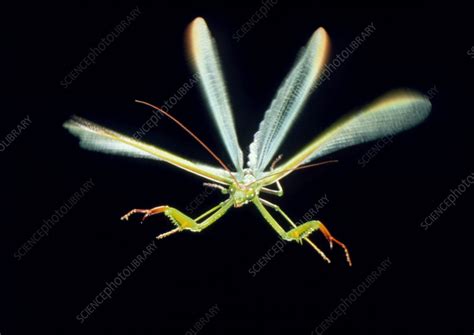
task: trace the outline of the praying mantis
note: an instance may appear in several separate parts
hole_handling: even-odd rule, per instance
[[[422,122],[430,113],[431,105],[428,99],[416,91],[401,89],[389,92],[368,105],[344,117],[311,141],[292,157],[280,164],[281,155],[275,159],[276,153],[311,93],[317,85],[329,52],[329,36],[322,27],[316,30],[297,58],[295,63],[279,88],[264,116],[250,146],[246,166],[236,132],[233,114],[215,42],[204,19],[199,17],[190,22],[187,33],[188,51],[193,68],[199,74],[201,87],[212,116],[233,166],[233,171],[196,135],[173,116],[158,107],[143,101],[138,102],[154,108],[174,121],[206,149],[221,167],[216,167],[187,159],[158,147],[134,139],[75,116],[64,123],[64,127],[80,139],[80,147],[101,152],[163,161],[208,180],[204,185],[220,190],[226,199],[197,217],[193,218],[172,206],[162,205],[149,209],[132,209],[120,219],[127,220],[134,214],[142,214],[142,221],[154,215],[163,213],[176,227],[156,237],[161,239],[181,231],[200,232],[214,224],[232,207],[238,208],[251,203],[282,239],[301,243],[306,242],[319,253],[326,262],[332,262],[325,254],[308,236],[319,230],[328,241],[331,249],[334,243],[343,248],[348,265],[352,265],[347,246],[333,236],[320,220],[311,220],[298,225],[277,205],[262,197],[268,195],[282,197],[284,192],[280,182],[294,171],[307,167],[326,163],[307,164],[315,160],[344,148],[370,141],[408,129]],[[279,215],[291,228],[285,229],[274,216]]]

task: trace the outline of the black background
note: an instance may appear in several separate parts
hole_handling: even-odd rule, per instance
[[[98,5],[83,2],[59,7],[23,7],[5,12],[4,77],[5,81],[3,134],[9,133],[28,113],[33,123],[1,156],[6,166],[14,166],[13,218],[4,220],[6,265],[5,297],[0,334],[24,334],[46,330],[52,333],[183,334],[216,303],[221,311],[201,330],[202,334],[252,333],[261,334],[308,334],[388,256],[392,265],[326,333],[331,334],[395,334],[439,332],[453,334],[474,333],[472,274],[472,188],[426,232],[419,224],[474,168],[467,156],[472,156],[471,73],[474,62],[467,53],[473,44],[471,11],[460,8],[435,8],[430,5],[408,8],[339,8],[320,5],[292,8],[290,1],[280,1],[239,43],[231,36],[262,5],[258,2],[241,9],[221,6],[191,7],[146,2],[138,4],[142,14],[66,90],[59,83],[137,4]],[[323,25],[331,37],[333,57],[373,21],[377,31],[316,91],[279,151],[288,157],[337,118],[393,88],[408,87],[425,93],[435,85],[439,93],[432,98],[433,110],[427,122],[398,136],[363,168],[356,162],[373,144],[367,144],[334,154],[340,163],[295,173],[283,181],[285,197],[274,199],[291,217],[298,219],[325,193],[330,202],[318,215],[335,236],[349,245],[354,265],[349,269],[339,248],[330,252],[324,239],[317,233],[314,239],[333,261],[329,266],[309,246],[289,245],[253,278],[248,269],[277,241],[277,236],[252,205],[230,212],[203,234],[182,233],[156,243],[157,251],[82,325],[75,316],[157,235],[173,227],[164,217],[154,217],[141,226],[137,219],[124,223],[118,218],[131,208],[169,204],[182,210],[203,191],[202,180],[163,163],[105,155],[80,149],[75,139],[60,126],[74,113],[130,135],[151,115],[149,109],[132,102],[140,98],[160,105],[192,76],[184,51],[183,32],[194,17],[203,15],[217,40],[232,101],[241,145],[247,146],[279,84],[291,66],[298,51],[316,28]],[[198,89],[194,88],[171,111],[226,160],[226,154]],[[198,160],[214,163],[204,150],[172,122],[164,119],[144,140]],[[96,186],[19,262],[13,253],[90,177]],[[205,199],[201,212],[223,199],[217,192]],[[13,180],[4,172],[7,185]]]

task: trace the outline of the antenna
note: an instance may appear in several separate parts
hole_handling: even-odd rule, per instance
[[[139,100],[135,100],[135,102],[146,105],[159,111],[177,124],[196,140],[199,144],[205,148],[211,155],[229,174],[236,184],[240,186],[239,182],[237,180],[225,163],[195,134],[183,124],[178,120],[170,114],[164,111],[160,108],[150,103],[143,101]]]
[[[270,174],[256,180],[254,182],[262,180],[267,178],[271,176],[281,174],[285,172],[289,172],[299,170],[301,170],[314,167],[331,163],[336,163],[339,161],[337,160],[330,160],[326,161],[310,164],[299,166],[295,168],[289,169],[287,169],[273,173]],[[276,163],[279,159],[277,157]],[[272,166],[275,165],[275,161],[273,165],[272,163]]]

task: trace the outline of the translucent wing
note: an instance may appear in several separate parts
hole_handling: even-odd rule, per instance
[[[264,178],[264,184],[271,183],[282,178],[292,172],[291,170],[300,165],[347,147],[366,142],[385,136],[391,135],[413,127],[423,121],[429,115],[431,108],[431,103],[427,98],[414,91],[402,90],[397,90],[386,94],[359,111],[344,117],[312,141],[297,154],[280,166],[273,173],[267,173],[267,177]]]
[[[188,52],[194,69],[199,75],[203,92],[209,106],[213,118],[217,125],[221,137],[233,163],[237,170],[241,173],[243,166],[243,154],[238,142],[231,108],[214,39],[211,35],[206,23],[203,18],[197,17],[190,25],[188,29]]]
[[[278,90],[276,95],[269,108],[265,113],[263,121],[260,123],[259,128],[250,147],[248,165],[254,172],[257,177],[263,171],[275,154],[277,150],[304,104],[307,99],[316,86],[316,83],[327,58],[329,47],[329,38],[326,32],[323,28],[319,28],[314,33],[306,46],[300,53],[294,66]]]
[[[224,184],[228,184],[232,182],[231,176],[225,170],[190,161],[181,157],[166,151],[158,147],[146,144],[98,125],[79,117],[73,117],[62,125],[74,135],[80,138],[80,147],[87,149],[107,153],[134,157],[139,158],[145,158],[164,161],[185,170],[210,180]]]

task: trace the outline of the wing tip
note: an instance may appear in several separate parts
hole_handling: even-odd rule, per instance
[[[314,74],[316,75],[320,72],[322,68],[327,62],[329,58],[331,46],[330,40],[329,36],[327,32],[324,27],[318,27],[313,33],[308,44],[309,45],[313,45],[314,49],[318,49],[321,51],[315,52],[314,65]]]
[[[397,88],[399,89],[394,89],[388,92],[381,97],[381,99],[389,99],[390,101],[397,100],[403,100],[407,101],[412,100],[420,102],[422,102],[427,105],[426,106],[431,108],[431,102],[428,96],[427,96],[416,90],[407,88]]]
[[[210,33],[206,22],[203,17],[198,16],[189,24],[186,30],[185,35],[185,48],[187,51],[188,60],[194,68],[196,65],[196,58],[200,56],[200,53],[198,40],[202,38],[203,34],[207,34],[210,38]]]
[[[197,35],[204,32],[208,32],[209,34],[209,29],[207,24],[204,18],[197,16],[188,26],[186,32],[186,38],[188,42],[192,42],[193,40],[191,39],[199,37]]]
[[[319,35],[324,38],[328,38],[329,36],[325,28],[323,27],[319,27],[314,31],[313,36],[319,36]]]
[[[204,18],[200,16],[196,17],[191,23],[191,25],[205,25],[207,26],[206,22]]]
[[[411,126],[404,128],[407,129],[411,128],[425,120],[430,115],[432,104],[427,96],[415,90],[407,88],[399,88],[390,91],[384,94],[368,105],[370,109],[375,112],[387,106],[394,105],[394,106],[407,105],[411,106],[412,113],[416,114],[416,121]]]
[[[88,120],[79,116],[73,115],[71,118],[64,122],[62,126],[75,136],[81,132],[86,132],[101,133],[116,136],[121,136],[113,131]]]
[[[71,128],[75,128],[76,127],[80,124],[78,121],[80,118],[75,115],[74,115],[69,118],[71,119],[66,120],[62,125],[62,127],[68,130],[71,130]]]

